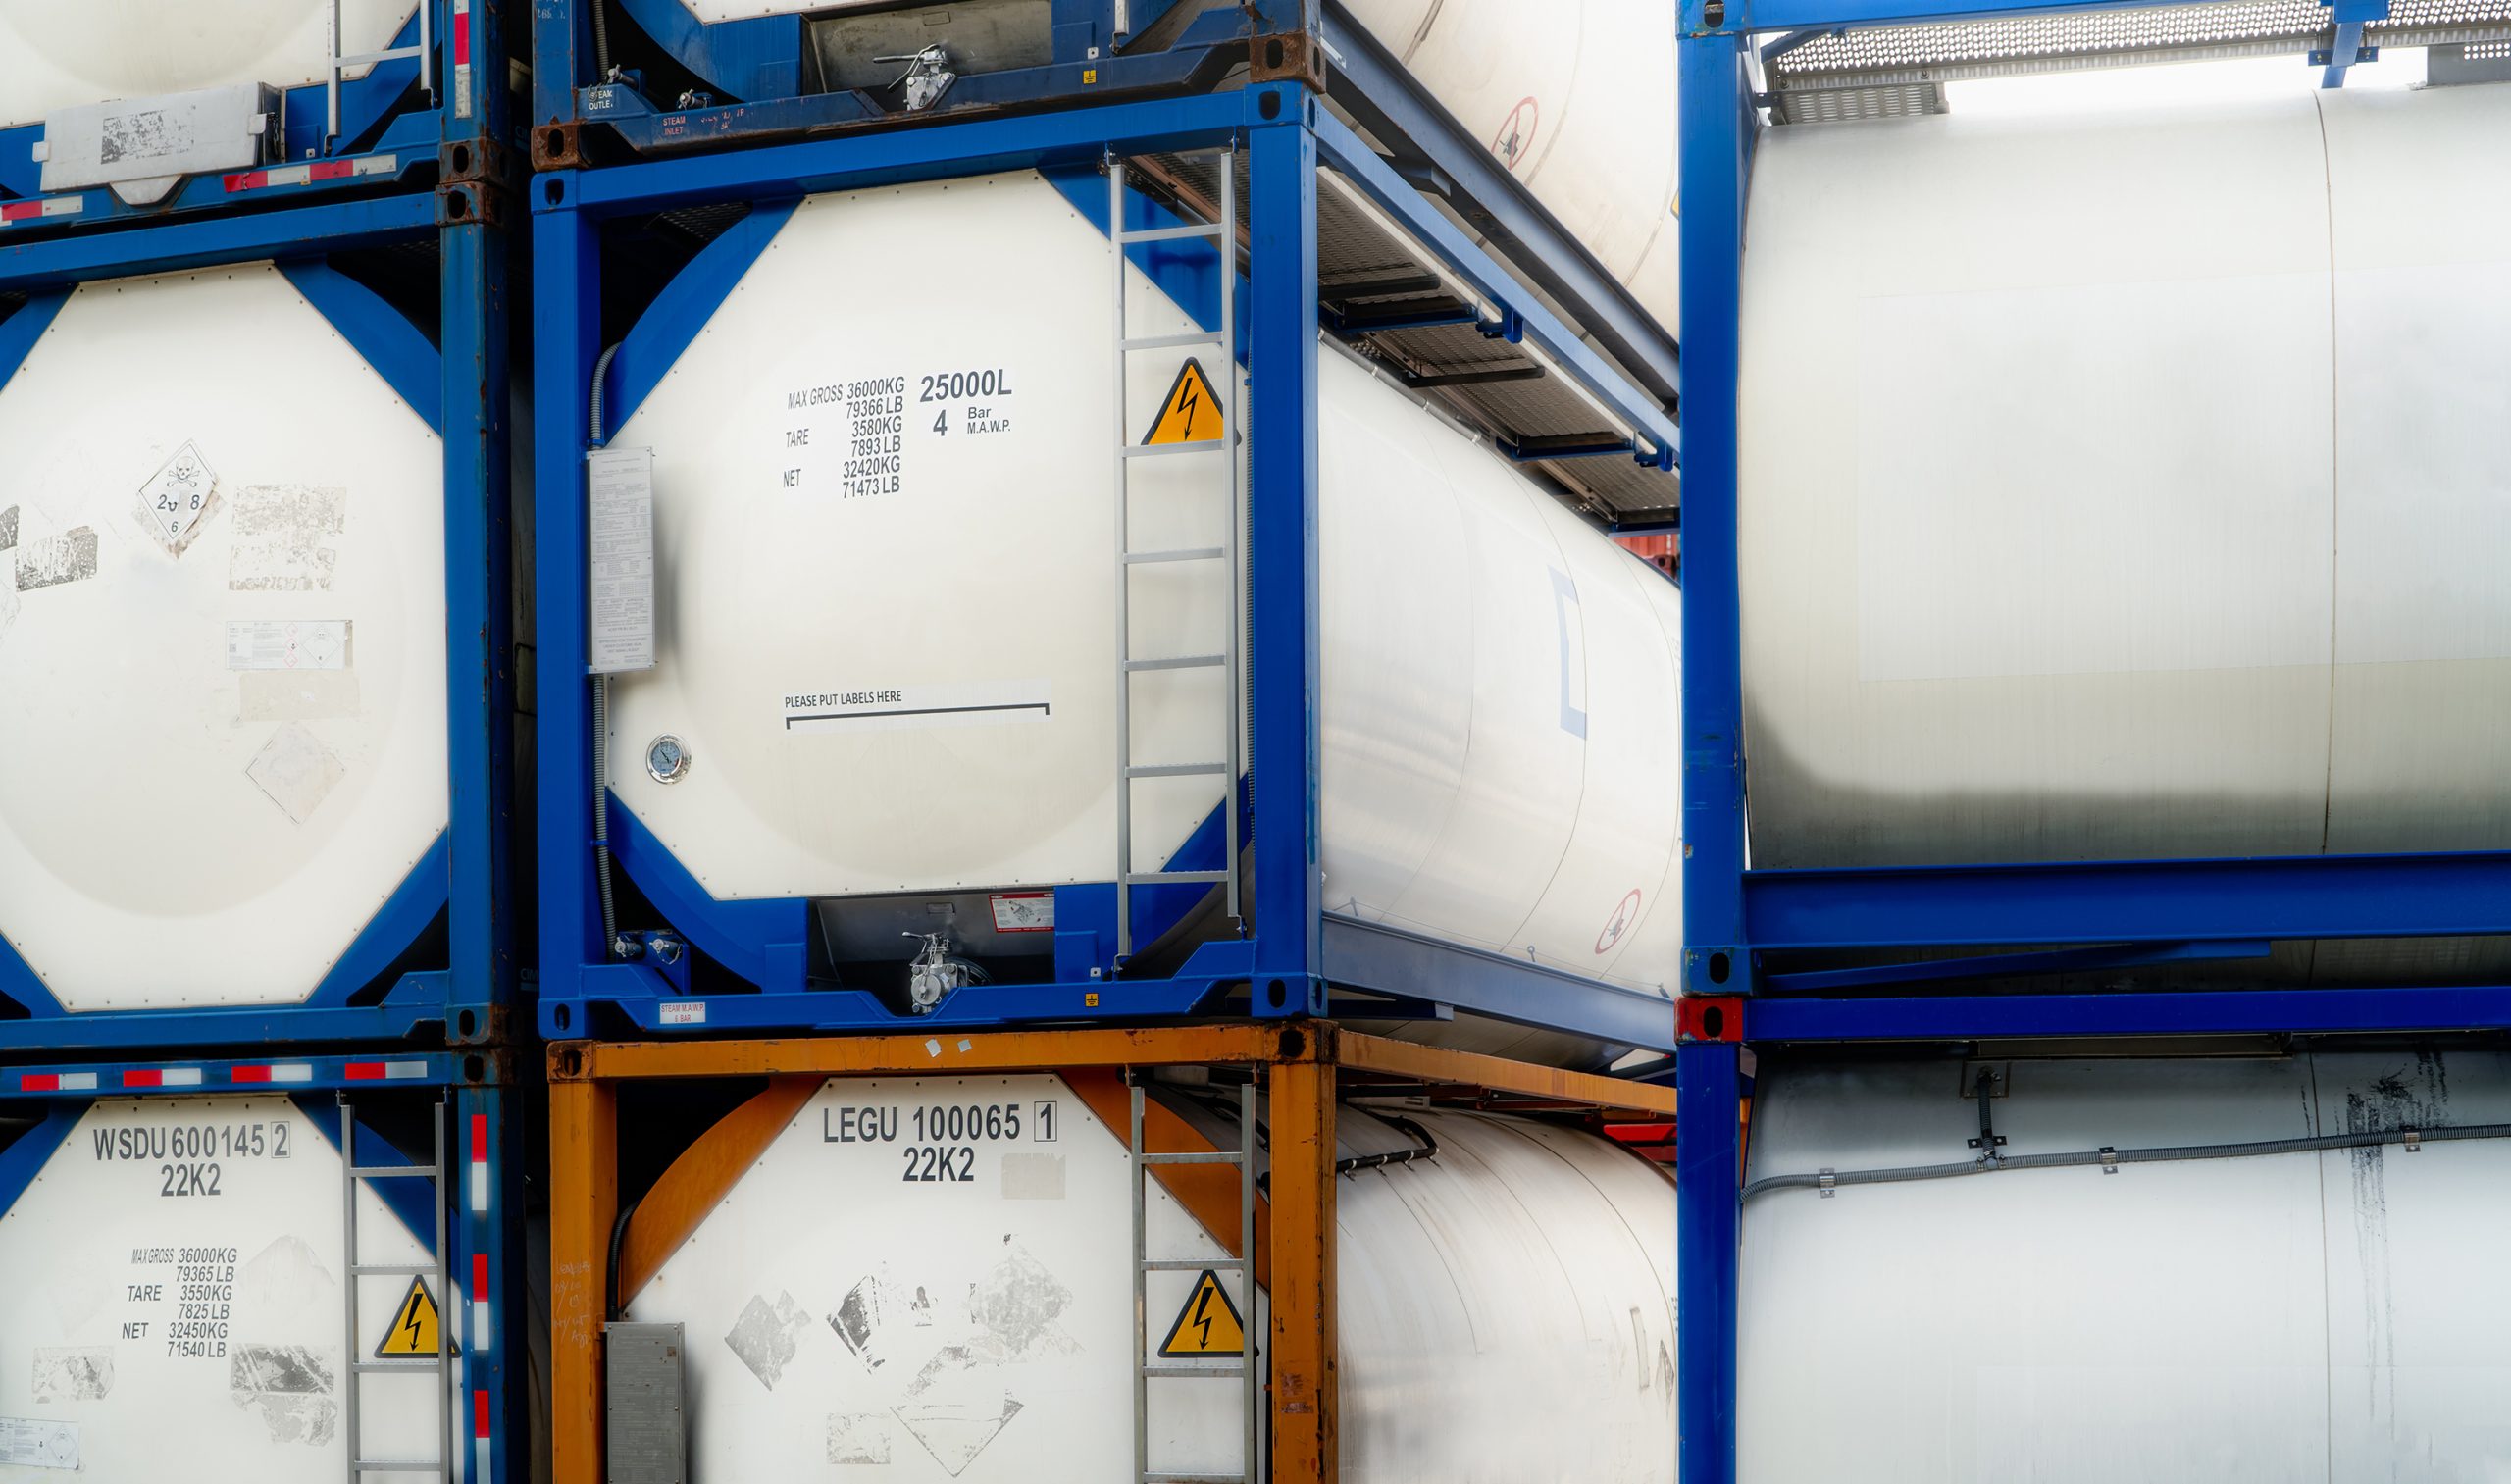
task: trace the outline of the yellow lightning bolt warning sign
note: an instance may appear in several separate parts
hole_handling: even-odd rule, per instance
[[[427,1288],[423,1278],[414,1278],[408,1293],[396,1309],[391,1323],[373,1354],[379,1358],[411,1357],[435,1357],[438,1353],[440,1316],[436,1301]]]
[[[1163,1358],[1204,1358],[1243,1357],[1245,1351],[1245,1328],[1238,1310],[1212,1269],[1204,1269],[1157,1353]]]
[[[1210,383],[1197,359],[1189,358],[1182,366],[1149,433],[1141,439],[1144,446],[1215,440],[1222,435],[1225,415]]]

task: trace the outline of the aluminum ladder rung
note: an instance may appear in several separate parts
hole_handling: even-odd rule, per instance
[[[419,1460],[415,1459],[393,1460],[361,1460],[354,1461],[352,1465],[358,1473],[390,1472],[411,1472],[442,1474],[445,1468],[441,1460]]]
[[[1200,1151],[1196,1152],[1143,1152],[1137,1156],[1145,1165],[1238,1165],[1242,1159],[1241,1154],[1229,1151]]]
[[[1223,450],[1230,445],[1230,439],[1220,438],[1170,443],[1127,445],[1120,450],[1122,457],[1128,460],[1138,458],[1160,457]]]
[[[1226,663],[1227,656],[1218,654],[1166,657],[1124,661],[1124,669],[1128,673],[1180,670],[1218,667]]]
[[[353,1276],[411,1276],[434,1275],[439,1270],[435,1263],[401,1263],[368,1264],[351,1263],[347,1271]]]
[[[1243,1376],[1247,1369],[1241,1361],[1146,1363],[1141,1369],[1147,1379],[1157,1379],[1165,1377],[1186,1378],[1235,1378]]]
[[[1176,764],[1135,765],[1125,768],[1124,773],[1128,779],[1188,777],[1195,776],[1226,776],[1228,765],[1220,763],[1185,763]]]
[[[1125,553],[1123,560],[1129,565],[1138,565],[1221,559],[1229,555],[1224,547],[1202,547],[1198,548],[1179,548]]]
[[[1246,1264],[1242,1258],[1210,1258],[1146,1259],[1143,1265],[1146,1271],[1188,1271],[1199,1272],[1206,1270],[1239,1272],[1244,1270]]]
[[[1240,1474],[1226,1473],[1159,1471],[1143,1476],[1142,1484],[1242,1484],[1244,1476]]]
[[[422,55],[421,49],[415,46],[342,56],[335,58],[335,64],[342,69],[417,57]]]
[[[1220,333],[1203,332],[1190,332],[1139,337],[1119,337],[1118,348],[1124,352],[1204,345],[1219,347],[1227,343]]]
[[[437,1369],[438,1361],[432,1357],[388,1357],[360,1359],[352,1362],[350,1368],[357,1373],[431,1371]]]
[[[349,1359],[342,1395],[342,1430],[348,1442],[345,1475],[348,1484],[377,1473],[420,1473],[452,1484],[457,1437],[450,1347],[455,1323],[447,1203],[451,1195],[446,1123],[451,1096],[440,1089],[431,1117],[432,1162],[362,1166],[356,1156],[357,1108],[346,1091],[335,1095],[341,1122],[338,1143],[343,1171],[343,1268],[351,1280],[342,1287],[345,1336]],[[361,1458],[361,1377],[381,1373],[435,1374],[437,1436],[444,1453],[436,1459],[398,1458],[379,1459]],[[435,1261],[421,1263],[361,1261],[358,1226],[361,1182],[394,1178],[427,1180],[434,1188],[436,1216]],[[437,1311],[436,1355],[360,1358],[364,1344],[358,1278],[370,1276],[434,1278]]]
[[[351,1177],[368,1179],[400,1177],[405,1178],[436,1178],[437,1171],[430,1167],[411,1165],[352,1167],[347,1172]]]
[[[1170,871],[1133,872],[1126,879],[1132,885],[1215,884],[1231,880],[1231,873],[1225,870],[1178,870]]]
[[[1221,230],[1219,223],[1128,230],[1117,233],[1115,238],[1119,243],[1128,244],[1196,238],[1218,240]]]

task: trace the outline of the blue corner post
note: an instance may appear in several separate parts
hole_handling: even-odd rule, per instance
[[[523,1110],[510,1074],[502,1085],[462,1081],[454,1097],[455,1127],[451,1132],[451,1167],[462,1173],[453,1183],[448,1220],[457,1263],[454,1279],[468,1299],[456,1336],[465,1351],[464,1397],[455,1433],[469,1440],[468,1478],[481,1484],[506,1484],[526,1477],[530,1456],[516,1430],[527,1415],[527,1369],[522,1353],[529,1316],[525,1294],[524,1213],[501,1208],[521,1191]]]
[[[520,977],[510,843],[514,787],[512,584],[508,372],[508,240],[498,194],[508,117],[499,3],[462,4],[468,24],[449,46],[446,84],[440,91],[443,176],[436,194],[440,244],[442,418],[448,589],[448,704],[450,786],[447,1038],[456,1043],[487,1042],[504,1034],[502,1016]]]
[[[1689,994],[1737,994],[1750,989],[1751,961],[1745,941],[1743,898],[1745,833],[1737,529],[1739,302],[1750,95],[1744,37],[1703,31],[1703,7],[1722,12],[1721,0],[1687,0],[1678,50],[1682,358],[1679,407],[1683,441],[1681,589],[1684,662],[1682,676],[1684,912],[1686,943],[1682,987]]]
[[[1258,1013],[1324,1013],[1315,681],[1319,672],[1317,384],[1317,145],[1307,118],[1314,102],[1296,86],[1269,85],[1248,91],[1251,251],[1248,427],[1253,439],[1249,505],[1251,585],[1252,762],[1256,963],[1251,998]]]
[[[1731,1484],[1736,1476],[1738,1287],[1741,1161],[1738,1046],[1732,1043],[1685,1041],[1677,1049],[1677,1276],[1678,1478],[1681,1484]]]
[[[596,226],[574,206],[579,175],[561,172],[539,175],[531,181],[534,281],[535,490],[537,747],[541,758],[589,758],[592,746],[589,691],[585,674],[588,618],[583,565],[588,537],[582,487],[590,377],[599,326]],[[604,961],[589,848],[593,827],[589,791],[556,786],[583,776],[582,768],[544,767],[538,801],[541,996],[564,1002],[578,997],[584,966]],[[555,1034],[586,1034],[588,1027],[550,1022]]]
[[[1739,312],[1747,161],[1753,128],[1744,37],[1719,31],[1726,19],[1723,0],[1685,0],[1678,47],[1682,355],[1680,410],[1683,441],[1682,487],[1684,993],[1736,996],[1750,991],[1752,962],[1742,910],[1745,833],[1737,531]],[[1678,1452],[1680,1484],[1730,1484],[1735,1477],[1740,1151],[1738,1046],[1729,1042],[1685,1040],[1676,1050],[1680,1131],[1677,1155]]]

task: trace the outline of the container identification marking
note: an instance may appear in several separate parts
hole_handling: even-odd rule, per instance
[[[1245,1349],[1245,1326],[1240,1313],[1213,1269],[1203,1270],[1157,1352],[1163,1358],[1214,1358],[1243,1357]]]
[[[901,1184],[973,1183],[976,1179],[978,1145],[1027,1142],[1053,1142],[1052,1102],[1039,1102],[1037,1116],[1031,1116],[1016,1102],[916,1105],[902,1113],[897,1106],[842,1106],[822,1108],[824,1144],[897,1144],[902,1160]]]

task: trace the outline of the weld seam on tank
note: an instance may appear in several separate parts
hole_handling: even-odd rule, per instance
[[[2415,1129],[2325,1135],[2281,1140],[2125,1150],[2111,1149],[2058,1153],[1999,1155],[1955,1163],[1772,1176],[1746,1184],[1739,1201],[1775,1190],[1916,1182],[1988,1174],[2006,1170],[2181,1162],[2403,1145],[2411,1150],[2423,1144],[2511,1138],[2511,1122],[2434,1129]]]

